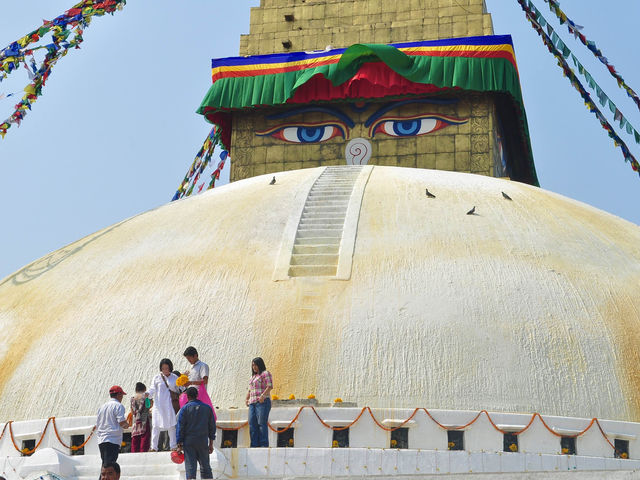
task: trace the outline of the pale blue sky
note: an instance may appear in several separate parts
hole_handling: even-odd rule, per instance
[[[0,190],[4,198],[0,210],[0,278],[58,248],[123,219],[168,203],[210,128],[195,111],[210,84],[210,58],[238,55],[239,34],[249,32],[249,7],[258,5],[258,0],[223,2],[219,0],[130,0],[122,12],[96,19],[85,33],[82,49],[72,51],[57,64],[38,102],[19,128],[13,127],[0,144]],[[562,73],[525,18],[516,0],[486,0],[497,34],[512,34],[517,55],[537,169],[541,187],[587,203],[640,225],[640,177],[634,173]],[[633,89],[640,92],[640,70],[637,20],[640,16],[640,1],[618,0],[605,3],[599,0],[561,0],[561,6],[574,21],[585,26],[584,33],[597,44]],[[0,49],[74,5],[74,0],[3,0],[0,21]],[[566,43],[635,126],[640,130],[640,113],[591,53],[559,26],[543,0],[534,0],[539,10],[551,21]],[[0,100],[0,121],[11,113],[13,100]],[[640,149],[626,133],[620,135],[640,160]],[[0,93],[16,91],[16,81],[0,83]],[[25,74],[19,74],[20,89],[28,82]]]

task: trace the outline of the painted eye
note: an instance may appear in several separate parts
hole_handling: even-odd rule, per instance
[[[269,136],[286,142],[304,144],[320,143],[339,136],[345,138],[345,127],[337,124],[300,124],[298,125],[283,125],[264,131],[255,133],[260,136]]]
[[[464,123],[468,120],[437,116],[431,116],[423,117],[395,118],[388,118],[380,120],[371,127],[371,136],[373,137],[377,133],[381,133],[389,136],[398,137],[409,137],[425,135],[447,127],[451,125]]]
[[[298,126],[285,128],[280,131],[283,140],[295,143],[317,143],[325,141],[340,134],[340,132],[334,125],[326,125],[324,126]]]

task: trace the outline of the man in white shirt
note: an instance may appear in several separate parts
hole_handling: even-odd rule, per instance
[[[123,436],[123,429],[130,427],[125,418],[125,408],[121,403],[124,395],[127,395],[120,386],[112,386],[109,391],[111,399],[99,408],[97,415],[96,426],[96,433],[103,466],[116,462],[119,454]]]
[[[183,354],[190,364],[190,368],[185,372],[188,376],[189,380],[184,386],[188,386],[205,384],[205,389],[209,376],[209,366],[200,360],[196,348],[190,345]]]

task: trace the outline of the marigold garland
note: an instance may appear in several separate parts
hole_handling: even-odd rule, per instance
[[[539,413],[533,413],[528,423],[521,430],[514,432],[500,429],[486,410],[482,410],[469,422],[460,426],[444,425],[436,420],[426,408],[416,408],[408,418],[395,427],[386,427],[378,421],[369,407],[363,407],[355,419],[347,425],[340,427],[333,427],[322,420],[314,406],[303,405],[299,408],[295,416],[287,426],[282,429],[276,429],[269,423],[267,424],[270,430],[276,433],[282,433],[290,429],[297,420],[304,409],[309,407],[323,426],[335,431],[346,430],[355,424],[365,412],[368,412],[375,424],[384,431],[391,432],[401,428],[414,418],[419,411],[423,411],[431,420],[444,430],[463,430],[475,423],[482,415],[486,416],[489,422],[495,430],[503,434],[509,433],[515,435],[521,434],[528,430],[537,417],[547,431],[557,437],[566,437],[568,436],[556,432],[548,425]],[[28,450],[28,454],[35,452],[41,444],[45,436],[48,426],[52,423],[57,440],[65,447],[74,451],[84,447],[93,435],[96,427],[94,426],[91,433],[81,445],[75,446],[68,446],[61,439],[57,429],[55,417],[49,417],[39,440],[33,449]],[[628,454],[619,451],[609,439],[597,418],[593,418],[583,430],[568,437],[576,438],[581,436],[596,425],[603,437],[615,452],[619,454],[621,458],[628,458]],[[6,422],[0,435],[1,440],[5,432],[8,429],[11,440],[16,451],[23,453],[16,443],[12,428],[13,421]],[[217,424],[217,429],[228,431],[239,430],[249,425],[247,421],[236,427],[222,427]],[[568,453],[568,449],[564,448],[561,453]],[[451,444],[455,442],[449,442],[449,449]]]

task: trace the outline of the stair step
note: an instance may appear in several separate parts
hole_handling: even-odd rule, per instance
[[[300,221],[300,225],[315,225],[319,224],[330,225],[338,225],[343,226],[345,217],[343,216],[331,218],[324,216],[303,216]]]
[[[306,201],[305,206],[344,206],[348,205],[348,199],[335,199],[323,197],[317,198],[319,197],[313,197],[315,198],[310,198]]]
[[[294,248],[298,245],[339,245],[341,238],[339,237],[299,237],[295,239]]]
[[[311,265],[315,266],[322,265],[338,265],[338,254],[293,254],[291,258],[290,266],[299,265]]]
[[[338,229],[320,229],[312,230],[308,229],[302,230],[298,230],[296,240],[299,238],[322,238],[326,237],[330,238],[333,237],[337,238],[341,238],[342,234],[342,228]]]
[[[303,265],[305,266],[297,265],[294,266],[290,266],[288,273],[289,277],[299,277],[303,276],[307,277],[312,276],[335,276],[337,271],[337,265],[321,265],[313,266]]]
[[[339,254],[339,244],[332,245],[322,244],[317,245],[294,245],[293,250],[293,254]]]

